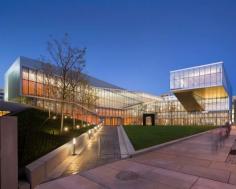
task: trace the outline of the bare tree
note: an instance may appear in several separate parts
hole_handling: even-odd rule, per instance
[[[96,106],[96,102],[98,98],[98,96],[95,89],[90,86],[89,81],[88,83],[85,79],[81,86],[80,101],[81,104],[88,109],[92,111],[94,110]],[[86,115],[86,120],[87,118],[87,113]]]
[[[73,69],[69,72],[68,76],[68,80],[70,93],[70,99],[73,103],[72,104],[72,108],[71,108],[73,120],[73,127],[75,127],[75,103],[77,103],[78,102],[77,97],[79,94],[79,90],[81,89],[81,85],[82,85],[87,82],[85,79],[83,74],[82,73],[83,70],[85,66],[85,58],[84,60],[85,50],[87,49],[81,49],[81,56],[80,61],[76,62],[73,67]]]
[[[96,90],[89,85],[86,85],[86,89],[85,94],[86,94],[85,98],[85,102],[87,107],[92,110],[96,107],[96,102],[98,98],[96,91]]]
[[[56,84],[55,69],[52,64],[46,63],[42,63],[41,68],[43,73],[45,88],[47,89],[44,91],[46,96],[50,99],[55,94],[56,90],[56,86],[55,86]],[[49,115],[48,116],[50,119],[51,115],[51,111],[50,102],[48,106],[48,111]],[[47,62],[43,59],[41,59],[45,62]],[[50,101],[49,99],[48,103]]]
[[[51,39],[48,43],[48,50],[50,57],[50,59],[49,59],[51,63],[57,65],[58,69],[57,71],[58,79],[59,80],[57,86],[60,94],[61,108],[61,123],[60,130],[61,134],[63,132],[64,122],[64,109],[65,103],[70,97],[70,87],[69,76],[74,67],[77,66],[81,65],[81,60],[84,56],[85,50],[76,47],[72,47],[69,38],[68,34],[65,34],[64,38],[60,41],[56,39],[52,38]]]

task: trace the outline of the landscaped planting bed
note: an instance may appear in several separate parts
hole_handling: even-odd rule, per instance
[[[64,132],[61,136],[59,133],[60,127],[60,115],[52,115],[50,119],[48,117],[48,112],[37,109],[31,108],[16,114],[18,118],[18,162],[19,168],[21,168],[42,156],[46,154],[69,141],[74,137],[76,137],[82,134],[94,126],[90,126],[82,127],[79,129],[73,127],[73,120],[68,117],[64,120],[64,127],[67,127],[68,131]],[[82,125],[82,123],[78,120],[76,120],[76,125]]]

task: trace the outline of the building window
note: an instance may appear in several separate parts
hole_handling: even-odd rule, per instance
[[[43,74],[41,72],[37,72],[37,82],[39,83],[43,83]]]
[[[23,80],[22,85],[22,91],[23,95],[28,95],[29,91],[28,88],[29,90],[28,80]]]
[[[30,69],[29,72],[29,80],[32,81],[36,81],[36,72],[35,71]]]
[[[39,96],[43,96],[43,84],[39,83],[37,83],[37,95]]]
[[[22,73],[22,75],[23,79],[28,80],[29,70],[27,68],[23,68]]]
[[[29,81],[29,95],[35,95],[35,82],[31,81]]]

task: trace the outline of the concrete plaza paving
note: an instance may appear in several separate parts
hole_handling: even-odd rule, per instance
[[[152,189],[156,188],[165,189],[215,189],[231,189],[236,188],[236,164],[226,163],[229,151],[236,138],[236,130],[232,130],[231,135],[225,142],[224,146],[216,151],[212,151],[211,133],[209,133],[167,146],[157,150],[130,158],[131,159],[122,160],[111,163],[82,172],[79,174],[58,179],[51,182],[45,183],[37,187],[39,189],[49,189],[53,188],[62,189],[72,189],[79,188],[83,189],[92,188],[107,188],[118,189],[122,188],[133,189],[145,188]]]

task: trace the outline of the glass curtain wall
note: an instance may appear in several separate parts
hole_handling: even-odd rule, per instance
[[[219,64],[206,65],[198,67],[191,68],[180,70],[170,72],[170,89],[173,90],[180,90],[184,89],[184,90],[188,89],[203,88],[222,85],[222,78],[223,72],[222,63],[217,63]]]
[[[53,80],[51,80],[51,84],[47,83],[43,73],[40,71],[24,67],[23,66],[22,71],[22,93],[21,102],[24,103],[31,104],[31,105],[40,107],[44,109],[49,110],[49,109],[53,112],[59,114],[61,110],[60,95],[59,91],[57,86]],[[75,102],[71,102],[69,98],[68,101],[64,106],[64,113],[69,116],[75,116],[76,119],[79,119],[92,124],[95,124],[99,122],[99,116],[94,112],[82,106],[82,105]]]
[[[204,100],[205,108],[206,106],[206,111],[200,112],[187,112],[181,104],[176,98],[176,97],[172,95],[168,95],[161,100],[142,106],[136,106],[131,108],[124,111],[124,125],[142,125],[143,120],[143,113],[155,113],[155,124],[160,125],[223,125],[227,121],[229,121],[229,115],[228,98],[216,99],[208,99]]]
[[[229,120],[229,97],[213,98],[200,98],[201,104],[203,103],[205,112],[187,112],[175,96],[171,94],[159,97],[143,93],[137,93],[121,89],[107,88],[92,87],[97,98],[95,107],[90,111],[79,104],[67,103],[65,106],[65,113],[71,116],[73,111],[75,111],[76,118],[92,123],[96,123],[103,119],[105,125],[118,125],[122,124],[127,125],[142,125],[144,113],[155,113],[155,123],[158,125],[221,125]],[[51,81],[55,92],[53,94],[49,92],[51,86],[46,83],[43,73],[37,70],[26,68],[28,67],[22,67],[22,102],[29,103],[46,109],[50,109],[59,114],[61,106],[59,101],[60,97],[57,89],[57,85]],[[205,66],[197,68],[184,70],[179,73],[175,72],[171,72],[170,86],[172,90],[183,89],[203,88],[222,85],[222,65],[214,64],[216,65]],[[77,100],[80,95],[80,90],[78,90]]]

